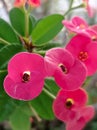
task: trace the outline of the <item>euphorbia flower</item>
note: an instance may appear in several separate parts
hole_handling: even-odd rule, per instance
[[[63,25],[67,28],[72,32],[78,33],[82,32],[86,30],[87,27],[88,29],[88,25],[85,20],[80,17],[76,16],[74,17],[73,17],[71,21],[69,20],[64,20],[62,21]]]
[[[73,120],[77,120],[78,116],[79,118],[79,114],[80,113],[76,112],[86,105],[88,97],[86,91],[84,89],[80,88],[81,89],[78,89],[74,91],[67,91],[63,90],[63,89],[59,91],[57,96],[56,97],[56,98],[53,103],[53,110],[56,117],[60,120],[64,122],[72,121]]]
[[[65,20],[62,21],[63,25],[72,32],[79,34],[82,33],[89,36],[92,40],[95,40],[97,38],[97,34],[92,28],[88,26],[87,22],[83,19],[80,17],[76,16],[74,17],[73,17],[71,21]]]
[[[80,34],[77,35],[71,39],[71,40],[66,47],[66,49],[70,51],[73,55],[75,57],[81,61],[85,64],[88,70],[88,75],[91,75],[95,73],[97,69],[97,44],[92,41],[88,36]]]
[[[45,59],[45,67],[47,72],[49,76],[53,76],[54,77],[56,82],[59,86],[60,87],[67,90],[72,90],[76,89],[80,87],[84,81],[86,77],[87,73],[86,67],[78,60],[73,57],[71,53],[67,50],[62,48],[54,48],[52,49],[51,49],[46,52]]]
[[[14,5],[16,7],[20,7],[25,5],[26,1],[27,0],[15,0]]]
[[[81,130],[85,127],[86,123],[92,119],[94,115],[95,111],[94,113],[94,107],[92,106],[85,106],[87,107],[83,107],[80,111],[77,112],[79,112],[79,116],[76,120],[72,120],[71,122],[66,123],[66,130],[74,130],[72,129],[77,130]]]
[[[28,4],[33,7],[37,7],[40,6],[40,0],[28,0]]]
[[[33,54],[25,52],[21,52],[12,57],[8,64],[8,74],[5,79],[4,82],[4,88],[7,94],[13,98],[21,100],[30,100],[36,97],[41,93],[44,83],[45,72],[44,67],[44,58],[37,54]]]

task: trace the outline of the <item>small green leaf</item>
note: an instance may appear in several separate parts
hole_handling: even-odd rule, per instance
[[[3,46],[4,48],[4,44],[0,43],[0,50]]]
[[[65,18],[63,16],[58,14],[54,14],[54,15],[47,16],[47,17],[39,21],[35,27],[32,32],[32,40],[34,44],[39,45],[43,44],[49,41],[55,37],[61,30],[63,26],[62,24],[62,20]]]
[[[56,95],[58,93],[59,89],[58,85],[55,83],[54,79],[50,78],[49,79],[45,79],[45,86],[52,94]]]
[[[8,119],[10,115],[14,110],[15,109],[15,105],[13,103],[11,98],[6,95],[6,94],[6,93],[2,95],[4,96],[0,96],[0,122]]]
[[[40,96],[39,96],[35,99],[31,101],[31,104],[32,106],[36,111],[39,115],[41,117],[44,119],[48,119],[49,120],[54,119],[54,115],[52,109],[52,107],[53,99],[50,97],[44,92],[42,92]]]
[[[3,96],[4,91],[3,86],[4,77],[7,75],[7,70],[1,71],[0,69],[0,97]]]
[[[25,36],[26,34],[26,23],[27,25],[26,21],[26,17],[24,12],[18,8],[13,8],[10,12],[9,14],[11,23],[13,27],[21,36]],[[29,36],[31,34],[33,26],[31,18],[29,16]]]
[[[41,48],[42,50],[46,50],[57,47],[62,47],[62,44],[60,43],[48,43],[46,44],[42,47]]]
[[[32,24],[32,27],[30,23],[31,28],[30,26],[30,30],[31,34],[34,27],[35,26],[37,21],[36,20],[34,16],[30,15],[30,19]]]
[[[8,46],[4,46],[0,51],[0,69],[6,69],[8,62],[10,59],[11,57],[12,59],[12,56],[19,52],[24,51],[24,49],[22,45],[6,45]]]
[[[23,112],[24,106],[23,108],[17,107],[17,108],[11,116],[10,118],[10,122],[11,124],[12,130],[30,130],[30,123],[29,116],[26,114],[25,114],[24,110]]]
[[[0,18],[0,39],[2,39],[10,43],[19,43],[19,41],[15,33],[12,28],[7,22]]]

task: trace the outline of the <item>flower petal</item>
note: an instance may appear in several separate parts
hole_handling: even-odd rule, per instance
[[[44,83],[44,80],[42,75],[40,74],[42,73],[36,72],[32,72],[31,75],[31,79],[30,81],[26,83],[22,82],[18,82],[18,83],[12,80],[9,76],[10,75],[6,76],[6,77],[4,81],[4,88],[7,94],[13,98],[21,100],[31,100],[36,97],[41,93]]]
[[[79,60],[75,60],[75,63],[71,66],[73,67],[69,68],[69,72],[66,74],[65,74],[60,70],[62,69],[57,69],[54,74],[54,77],[56,82],[59,86],[59,87],[64,89],[67,90],[74,90],[79,88],[83,83],[86,78],[87,74],[87,70],[85,66],[84,67],[84,63],[83,65]]]

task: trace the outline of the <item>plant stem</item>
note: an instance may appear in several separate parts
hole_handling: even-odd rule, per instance
[[[29,13],[26,9],[24,10],[25,14],[25,35],[27,39],[29,36]]]
[[[83,4],[79,4],[81,5],[76,6],[70,9],[74,10],[79,8],[83,8],[84,7]]]
[[[30,109],[36,118],[38,122],[41,122],[42,120],[38,115],[36,111],[32,106],[30,103],[30,101],[28,104]]]
[[[69,9],[71,9],[73,4],[73,0],[70,1]]]
[[[11,44],[5,40],[1,38],[0,37],[0,42],[2,42],[2,44],[9,45]]]
[[[83,6],[83,4],[81,4],[79,5],[74,7],[70,6],[72,7],[68,9],[66,13],[65,11],[64,17],[65,16],[71,12],[72,11],[76,9],[82,8]]]
[[[56,97],[46,89],[44,87],[43,90],[47,95],[53,99],[56,99]]]
[[[0,70],[0,73],[7,72],[7,70]]]

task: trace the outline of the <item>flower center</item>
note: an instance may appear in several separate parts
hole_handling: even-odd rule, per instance
[[[22,80],[24,82],[28,82],[30,79],[30,71],[26,71],[23,73]]]
[[[92,39],[93,41],[97,41],[97,37],[96,36],[92,36]]]
[[[73,99],[69,98],[68,98],[65,103],[66,108],[70,109],[74,103]]]
[[[68,72],[67,68],[62,64],[59,64],[59,66],[64,73],[67,74]]]
[[[85,25],[83,24],[79,24],[81,25],[77,26],[77,29],[85,29]]]
[[[83,61],[83,62],[87,60],[88,56],[88,53],[86,52],[82,52],[82,50],[79,54],[78,58],[82,61]]]

